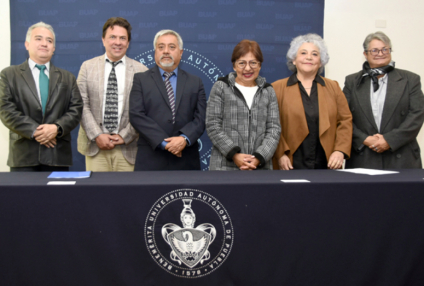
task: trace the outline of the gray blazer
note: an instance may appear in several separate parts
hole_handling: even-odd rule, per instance
[[[411,72],[399,69],[395,69],[388,74],[388,81],[387,92],[383,110],[381,124],[379,133],[374,119],[370,99],[370,77],[365,78],[358,87],[357,82],[363,72],[356,73],[346,77],[345,85],[343,91],[345,93],[353,118],[353,137],[351,157],[346,163],[346,168],[365,168],[388,169],[422,168],[419,145],[416,139],[424,120],[424,97],[421,89],[420,76]],[[389,145],[390,149],[380,154],[370,150],[367,146],[363,146],[363,142],[367,137],[377,133],[382,134]]]
[[[43,117],[40,101],[33,76],[27,61],[20,65],[10,66],[2,71],[0,77],[0,116],[3,123],[9,130],[9,155],[7,164],[11,167],[23,167],[36,166],[41,164],[51,166],[72,166],[71,131],[79,124],[83,105],[74,74],[56,67],[50,63],[49,80],[49,90],[48,99],[44,116]],[[54,148],[47,148],[36,141],[32,136],[36,128],[42,124],[58,124],[62,130],[62,134],[56,138],[58,142]]]
[[[213,147],[210,159],[209,170],[238,170],[237,165],[232,161],[232,157],[237,153],[253,154],[260,162],[259,168],[266,169],[272,169],[272,157],[277,147],[281,133],[278,105],[275,93],[273,88],[270,84],[266,83],[265,78],[259,77],[255,80],[258,86],[258,90],[254,97],[251,109],[249,109],[243,96],[239,90],[235,87],[235,73],[233,72],[223,78],[219,78],[212,88],[207,106],[206,119],[206,129],[209,137],[213,143]]]
[[[100,150],[94,139],[100,134],[103,134],[102,124],[103,120],[104,75],[105,71],[105,55],[103,55],[84,62],[80,69],[77,81],[84,104],[82,118],[78,138],[78,151],[85,156],[95,156]],[[143,72],[148,69],[142,64],[136,61],[126,57],[126,65],[124,101],[123,111],[121,116],[119,130],[118,134],[123,138],[125,144],[121,145],[121,150],[124,156],[129,163],[134,164],[137,151],[137,143],[138,134],[129,122],[129,96],[132,86],[134,74],[138,72]]]

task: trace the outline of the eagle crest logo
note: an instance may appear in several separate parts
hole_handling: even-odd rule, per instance
[[[195,228],[194,227],[196,217],[194,212],[191,207],[192,199],[183,199],[183,209],[180,216],[183,227],[170,223],[165,224],[162,228],[162,235],[164,239],[170,246],[172,250],[169,257],[174,261],[176,261],[180,266],[183,262],[187,267],[192,268],[210,259],[210,254],[208,250],[209,247],[213,242],[216,236],[216,229],[212,224],[206,223],[199,225]]]

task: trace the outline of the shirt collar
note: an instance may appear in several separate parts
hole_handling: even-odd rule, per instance
[[[287,86],[290,86],[295,84],[299,82],[299,81],[296,75],[298,73],[293,73],[290,77],[287,83]],[[323,79],[317,74],[314,80],[314,81],[322,85],[323,86],[325,86],[325,83]]]
[[[126,56],[125,55],[119,60],[122,61],[122,65],[125,66],[126,62]],[[106,53],[105,54],[105,62],[107,58],[110,62],[114,62],[113,61],[109,59]]]
[[[36,63],[30,58],[28,58],[28,63],[31,70],[33,70],[35,67]],[[50,70],[50,61],[48,62],[45,64],[44,64],[46,67],[47,72],[51,71]]]
[[[164,76],[164,72],[166,72],[158,66],[160,73],[162,77]],[[178,67],[176,67],[173,72],[174,72],[175,76],[179,75],[178,74]]]
[[[387,82],[388,74],[387,72],[385,75],[384,73],[384,76],[378,79],[379,82],[382,83],[380,82],[386,83]]]

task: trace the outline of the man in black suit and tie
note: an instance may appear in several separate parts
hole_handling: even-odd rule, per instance
[[[139,133],[138,148],[134,171],[151,170],[200,170],[200,164],[197,139],[204,133],[205,125],[206,97],[202,81],[199,77],[190,74],[178,68],[183,52],[183,43],[179,34],[171,30],[160,30],[154,38],[155,58],[156,66],[143,73],[138,73],[134,75],[132,90],[130,96],[130,121],[132,125]]]
[[[1,72],[0,79],[0,117],[4,125],[10,129],[8,165],[11,171],[67,171],[72,163],[71,138],[70,132],[78,125],[81,118],[83,104],[75,78],[70,72],[55,67],[50,61],[55,50],[55,35],[52,27],[46,23],[40,22],[29,27],[26,38],[25,46],[29,53],[29,59],[20,65],[8,67]]]

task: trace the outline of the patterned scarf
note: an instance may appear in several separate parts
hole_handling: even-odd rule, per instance
[[[358,84],[357,82],[358,87],[362,82],[364,78],[368,76],[372,78],[374,92],[378,90],[379,89],[379,85],[377,76],[386,74],[393,70],[395,66],[395,62],[391,61],[388,65],[382,67],[376,68],[370,68],[369,62],[365,61],[363,65],[363,68],[362,75],[359,79]]]

